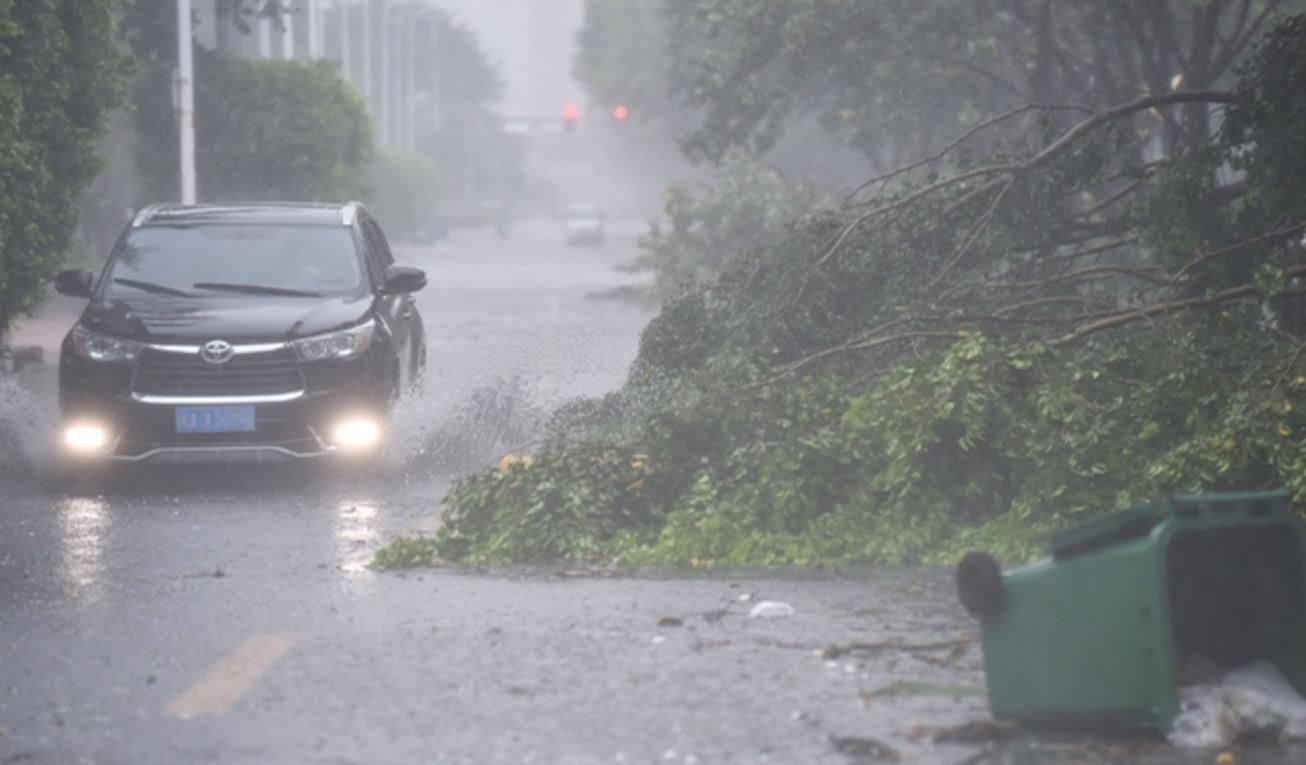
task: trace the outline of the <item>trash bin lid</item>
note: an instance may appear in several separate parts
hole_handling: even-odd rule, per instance
[[[1285,513],[1288,507],[1290,494],[1285,490],[1257,492],[1221,493],[1198,495],[1176,495],[1161,501],[1133,506],[1128,509],[1101,516],[1063,530],[1051,536],[1046,545],[1053,558],[1059,560],[1150,534],[1154,527],[1173,518],[1190,519],[1213,515],[1236,515],[1247,517]]]

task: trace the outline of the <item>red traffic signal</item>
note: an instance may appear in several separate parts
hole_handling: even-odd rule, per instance
[[[573,103],[568,103],[563,106],[561,113],[564,125],[564,129],[568,132],[573,132],[580,117],[580,107]]]
[[[625,121],[629,116],[629,109],[624,105],[619,104],[612,109],[612,117],[618,121]]]

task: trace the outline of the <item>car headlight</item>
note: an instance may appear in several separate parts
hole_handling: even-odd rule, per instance
[[[305,361],[313,361],[348,358],[365,352],[371,345],[375,332],[375,321],[370,321],[353,328],[293,341],[292,345],[300,358]]]
[[[72,332],[73,344],[79,354],[88,359],[101,362],[125,362],[134,361],[144,347],[142,343],[100,334],[77,326]]]

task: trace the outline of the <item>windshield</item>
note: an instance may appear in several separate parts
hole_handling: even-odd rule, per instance
[[[590,205],[579,204],[568,207],[564,212],[564,218],[571,220],[596,220],[602,217],[602,214],[597,207]]]
[[[213,224],[187,227],[150,227],[133,230],[107,276],[106,295],[118,297],[144,291],[175,296],[216,294],[235,295],[356,295],[363,287],[363,273],[355,242],[348,229],[341,227],[311,226]]]

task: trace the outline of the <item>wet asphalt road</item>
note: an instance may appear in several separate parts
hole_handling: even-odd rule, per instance
[[[552,227],[540,224],[502,241],[474,231],[401,255],[432,274],[421,302],[430,334],[431,371],[424,394],[403,409],[388,465],[369,473],[232,469],[141,472],[91,493],[54,485],[29,471],[7,477],[0,493],[0,763],[848,763],[881,761],[857,755],[859,738],[873,738],[895,749],[904,762],[1212,762],[1213,753],[1174,753],[1152,742],[1037,739],[1004,744],[985,759],[977,744],[934,744],[912,731],[987,719],[974,625],[956,607],[945,572],[718,573],[712,576],[616,576],[558,569],[373,573],[364,567],[376,548],[397,534],[433,529],[449,466],[423,457],[477,391],[506,389],[528,409],[545,408],[575,395],[600,393],[619,384],[647,312],[591,294],[630,281],[610,268],[632,255],[634,227],[602,250],[565,250]],[[746,611],[760,598],[785,601],[797,610],[789,620],[749,620]],[[1303,754],[1271,750],[1238,754],[1240,763],[1304,762]],[[884,692],[901,682],[954,687],[950,694],[901,696]],[[855,643],[883,646],[831,658],[826,649]],[[37,384],[37,401],[48,407],[48,390]]]

